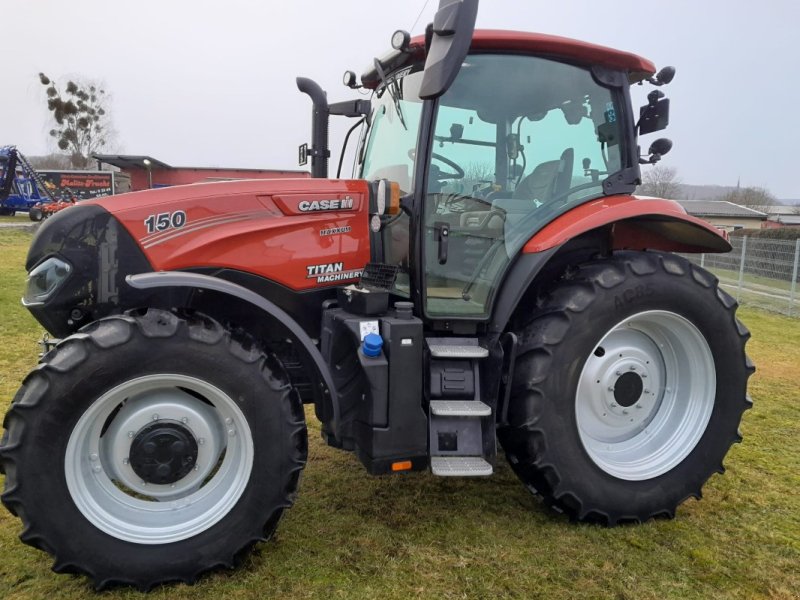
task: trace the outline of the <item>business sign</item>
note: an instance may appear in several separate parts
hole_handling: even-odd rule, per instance
[[[113,194],[113,174],[109,172],[97,172],[91,173],[79,172],[39,171],[39,174],[45,185],[56,198],[61,197],[68,200],[71,196],[70,192],[79,200],[86,200]]]

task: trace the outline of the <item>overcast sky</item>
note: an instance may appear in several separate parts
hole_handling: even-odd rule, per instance
[[[43,71],[60,81],[70,76],[102,80],[113,96],[112,113],[118,136],[116,152],[149,155],[174,165],[282,168],[296,169],[297,145],[310,139],[310,100],[295,89],[294,78],[300,74],[315,79],[327,90],[330,102],[351,98],[355,93],[340,84],[345,68],[361,73],[373,57],[388,51],[391,33],[400,27],[420,34],[435,12],[439,1],[411,0],[272,1],[218,0],[141,0],[137,2],[90,0],[0,0],[4,7],[2,40],[5,51],[0,88],[0,144],[15,144],[28,155],[44,154],[54,148],[46,133],[51,127],[37,73]],[[800,199],[799,153],[798,80],[800,3],[795,0],[730,1],[716,0],[677,0],[658,2],[623,0],[483,0],[479,6],[478,27],[540,31],[608,45],[643,55],[660,67],[670,64],[678,68],[674,82],[664,89],[671,100],[671,124],[665,134],[676,144],[662,164],[676,167],[684,183],[764,186],[783,199]],[[335,158],[345,120],[334,126],[331,144]],[[641,104],[650,86],[636,90],[635,102]]]

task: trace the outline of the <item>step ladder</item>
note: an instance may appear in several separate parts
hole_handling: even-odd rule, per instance
[[[430,401],[428,406],[430,467],[433,475],[454,477],[477,476],[488,476],[492,474],[495,451],[494,417],[490,406],[480,400],[480,361],[489,355],[488,350],[480,345],[477,338],[449,338],[426,338],[430,359],[429,385]]]

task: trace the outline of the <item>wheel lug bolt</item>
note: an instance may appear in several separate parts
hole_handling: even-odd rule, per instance
[[[229,431],[228,429],[228,435],[232,437],[236,435],[236,433],[234,429],[230,429]]]
[[[133,438],[135,434],[135,432],[131,431],[129,431],[127,435],[128,435],[129,438]]]
[[[199,465],[196,464],[194,467],[194,470],[197,471],[199,470]]]
[[[609,392],[614,392],[615,388],[611,386],[609,386],[608,389]]]
[[[231,425],[232,423],[233,422],[231,418],[227,418],[225,421],[225,422],[227,425]]]
[[[623,409],[622,413],[626,415],[630,412],[627,409]]]
[[[641,376],[641,378],[646,378],[649,376],[645,373],[642,373]]]
[[[181,420],[182,423],[184,424],[188,423],[188,418],[186,417],[182,417]]]
[[[152,420],[156,421],[159,420],[159,415],[157,414],[153,414],[152,416]]]
[[[98,465],[97,465],[93,467],[93,471],[97,473],[99,473],[101,471],[101,467]]]
[[[612,402],[611,405],[612,408],[616,408],[618,405],[614,402]]]
[[[650,390],[649,389],[645,389],[644,392],[645,394],[649,394],[650,392]]]
[[[636,404],[636,408],[639,409],[643,408],[641,404]]]
[[[129,463],[129,458],[123,458],[122,460],[123,464],[128,465]]]
[[[636,369],[637,368],[633,365],[632,364],[629,368],[630,371],[635,371]]]
[[[623,374],[619,370],[615,372],[615,374],[618,378],[619,377]]]
[[[96,453],[92,453],[89,458],[90,458],[91,461],[96,461],[98,460],[98,456]]]
[[[204,445],[205,441],[205,439],[201,437],[200,439],[199,437],[197,441],[198,445]]]

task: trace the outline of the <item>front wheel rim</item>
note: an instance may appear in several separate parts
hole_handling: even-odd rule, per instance
[[[122,540],[142,544],[164,544],[183,540],[207,530],[227,515],[242,495],[249,481],[254,457],[253,438],[245,416],[235,402],[222,390],[198,378],[176,374],[157,374],[131,379],[106,392],[85,411],[73,429],[67,444],[64,463],[67,487],[74,503],[87,520],[102,531]],[[196,463],[189,473],[169,484],[161,485],[143,481],[132,468],[127,455],[139,433],[156,420],[190,433],[197,444]]]
[[[670,311],[646,311],[623,320],[606,333],[586,360],[579,379],[575,401],[576,417],[579,435],[584,448],[594,463],[602,470],[618,478],[628,480],[647,480],[666,473],[682,462],[695,447],[704,434],[713,410],[716,391],[716,373],[712,352],[703,334],[686,318]]]

